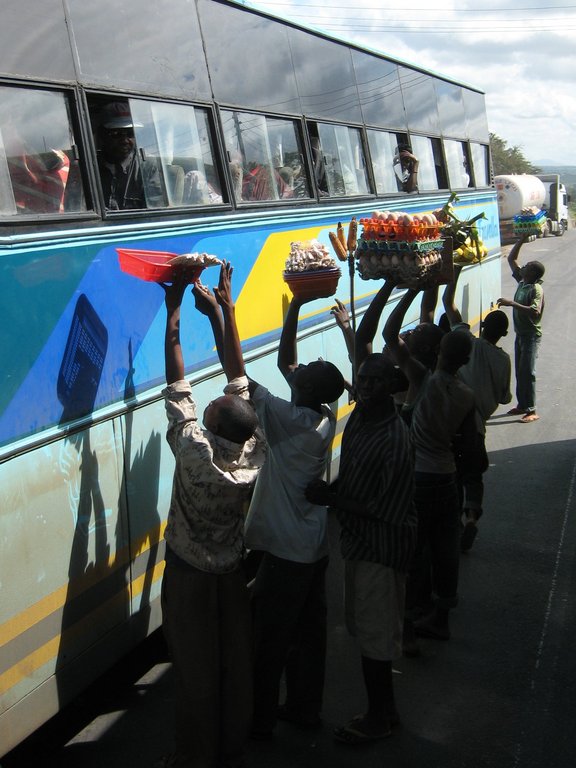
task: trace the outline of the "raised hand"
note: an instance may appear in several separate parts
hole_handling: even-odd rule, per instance
[[[215,296],[210,289],[198,280],[193,286],[192,291],[195,301],[195,308],[201,313],[209,317],[218,311],[218,304]]]
[[[340,300],[335,298],[336,306],[331,308],[330,313],[334,316],[337,326],[342,330],[347,330],[350,326],[350,316],[346,307]]]

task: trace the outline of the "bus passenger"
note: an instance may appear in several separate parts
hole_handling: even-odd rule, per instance
[[[163,624],[175,674],[176,695],[175,752],[164,761],[164,766],[190,768],[214,766],[239,767],[251,719],[252,695],[251,656],[251,615],[245,576],[242,567],[244,511],[264,456],[264,443],[255,434],[258,420],[248,399],[248,388],[235,322],[230,290],[231,267],[223,265],[217,294],[221,315],[210,292],[195,286],[193,292],[200,310],[209,315],[228,382],[223,396],[214,399],[203,412],[204,429],[199,425],[196,406],[185,372],[180,340],[180,308],[186,284],[184,279],[164,287],[167,316],[165,350],[167,388],[164,393],[168,422],[167,439],[176,459],[171,502],[166,530],[166,564],[162,587]]]
[[[309,484],[323,476],[335,432],[336,418],[326,403],[336,402],[345,389],[342,374],[333,364],[320,360],[298,366],[296,339],[299,312],[302,305],[314,297],[302,298],[294,296],[289,306],[279,343],[278,366],[291,388],[291,402],[272,395],[263,385],[250,381],[250,391],[268,447],[267,457],[256,484],[246,523],[246,546],[263,554],[254,582],[252,600],[254,620],[254,716],[251,734],[254,739],[271,739],[278,717],[305,727],[314,727],[320,724],[325,672],[327,610],[324,575],[328,564],[327,508],[307,501],[304,493]],[[278,708],[280,679],[284,670],[286,677],[286,702]]]
[[[99,149],[98,164],[106,210],[139,209],[161,207],[164,203],[159,170],[157,164],[150,160],[142,161],[136,149],[134,130],[135,126],[127,102],[110,102],[102,109],[102,119],[99,130]]]
[[[40,153],[35,152],[22,137],[14,124],[10,123],[2,128],[2,136],[17,213],[21,214],[40,213],[60,213],[64,210],[63,201],[69,165],[69,159],[63,151],[53,149]]]

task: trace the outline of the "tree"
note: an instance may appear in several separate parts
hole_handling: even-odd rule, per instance
[[[516,146],[508,148],[506,141],[495,134],[490,133],[490,146],[492,161],[494,175],[511,174],[534,174],[538,173],[542,170],[531,164],[524,156],[520,147]]]

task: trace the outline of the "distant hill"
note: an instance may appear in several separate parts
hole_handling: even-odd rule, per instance
[[[543,173],[555,173],[559,174],[561,181],[568,187],[576,186],[576,166],[546,165],[540,165],[541,171]]]

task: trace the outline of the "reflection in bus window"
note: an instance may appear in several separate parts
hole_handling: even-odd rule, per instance
[[[464,188],[474,185],[471,178],[467,153],[467,145],[463,142],[451,140],[445,140],[444,144],[449,180],[451,189]]]
[[[189,106],[134,100],[116,100],[105,103],[93,98],[90,103],[91,117],[95,130],[100,178],[106,210],[148,209],[169,208],[184,205],[208,205],[222,202],[219,182],[215,173],[213,154],[206,112]]]
[[[367,133],[377,194],[381,194],[392,193],[400,191],[399,183],[394,172],[393,163],[397,141],[395,134],[382,131],[368,130]]]
[[[490,173],[489,170],[489,163],[488,146],[472,142],[470,146],[472,159],[473,173],[476,188],[477,187],[489,186]]]
[[[273,201],[295,198],[310,198],[310,190],[304,167],[302,149],[297,124],[291,120],[279,119],[251,113],[223,111],[222,118],[224,135],[235,197],[237,201]]]
[[[0,87],[0,215],[5,216],[32,214],[61,214],[68,211],[79,212],[87,210],[67,102],[63,94],[31,89]]]
[[[367,171],[360,130],[346,126],[318,123],[309,123],[309,129],[316,179],[321,195],[337,197],[360,195],[370,193]]]

